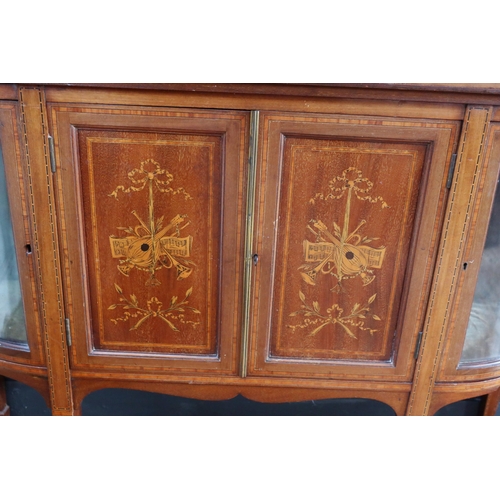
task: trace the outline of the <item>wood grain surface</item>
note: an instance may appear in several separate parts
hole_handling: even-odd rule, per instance
[[[278,402],[337,397],[368,397],[388,403],[398,414],[426,415],[453,401],[488,394],[485,414],[493,414],[499,400],[500,360],[458,367],[477,272],[474,266],[464,269],[463,264],[480,261],[498,171],[500,86],[493,84],[110,84],[0,85],[0,127],[30,346],[0,345],[0,374],[29,384],[48,398],[54,415],[79,414],[84,396],[105,387],[122,387],[204,399],[226,399],[240,394],[256,401]],[[244,289],[243,276],[250,110],[260,110],[252,274],[250,288]],[[239,377],[243,298],[250,299],[248,377]],[[446,183],[453,153],[458,159],[449,190]],[[0,386],[0,412],[7,413],[4,393]],[[424,332],[420,353],[414,353],[419,332]],[[54,163],[52,167],[49,134],[54,140]]]
[[[432,397],[432,391],[437,375],[443,349],[446,329],[450,318],[451,307],[461,273],[464,271],[463,262],[466,237],[469,229],[473,208],[472,200],[476,197],[486,149],[487,132],[491,114],[491,107],[470,106],[467,113],[458,150],[457,166],[448,201],[447,212],[439,249],[438,264],[435,271],[429,304],[423,332],[422,352],[417,364],[412,392],[408,408],[408,414],[427,415]]]
[[[76,103],[87,102],[99,104],[118,105],[130,104],[148,106],[171,106],[183,108],[194,108],[256,110],[292,111],[303,112],[353,114],[358,115],[404,117],[431,119],[462,120],[465,112],[465,105],[460,103],[440,102],[415,102],[402,99],[396,102],[371,98],[350,98],[349,95],[331,96],[326,99],[318,95],[310,94],[298,95],[287,93],[288,87],[281,87],[280,97],[276,98],[276,90],[268,95],[265,91],[248,93],[232,92],[228,89],[210,93],[199,88],[187,93],[165,90],[139,90],[94,88],[90,89],[56,88],[46,88],[48,102],[59,103]]]
[[[437,122],[432,129],[422,123],[386,122],[363,119],[302,115],[278,115],[265,113],[263,117],[261,131],[262,138],[258,225],[255,244],[259,258],[255,279],[251,370],[253,374],[288,373],[307,373],[312,376],[331,374],[367,377],[390,376],[410,378],[413,363],[411,356],[425,302],[432,256],[439,224],[447,166],[456,138],[456,127]],[[415,246],[421,250],[421,254],[413,253]],[[427,269],[418,274],[414,269]]]
[[[48,126],[44,96],[40,88],[20,87],[19,93],[21,124],[31,207],[31,221],[33,229],[33,245],[37,266],[37,281],[40,305],[41,321],[51,397],[51,407],[53,414],[60,415],[72,414],[72,400],[65,323],[65,316],[62,292],[62,276],[59,252],[59,237],[57,229],[56,211],[48,141]]]
[[[132,381],[125,384],[121,381],[113,381],[102,379],[84,380],[75,378],[73,382],[73,387],[76,403],[75,408],[78,415],[81,411],[81,405],[83,400],[89,393],[100,389],[112,387],[118,388],[126,386],[131,389],[155,392],[176,396],[205,400],[219,401],[230,399],[240,395],[253,401],[269,403],[296,402],[301,401],[351,397],[374,399],[385,403],[392,407],[397,415],[403,415],[407,404],[409,393],[403,386],[400,390],[385,391],[381,390],[376,392],[355,388],[326,389],[274,386],[270,385],[265,386],[248,383],[240,385],[235,384],[227,385],[223,383],[201,385],[171,382],[163,383]],[[246,378],[244,382],[250,382]]]
[[[79,166],[82,183],[83,217],[85,222],[85,243],[89,272],[94,348],[98,350],[217,354],[218,306],[220,263],[217,257],[220,253],[222,188],[223,182],[223,137],[84,130],[78,133]]]
[[[61,228],[64,239],[67,293],[74,339],[74,367],[90,364],[118,366],[135,365],[138,359],[148,367],[162,368],[235,372],[239,339],[242,292],[243,217],[246,171],[248,113],[187,112],[153,109],[68,108],[54,107],[52,115],[58,160],[60,164]],[[72,258],[82,253],[83,261]]]
[[[277,255],[274,273],[273,294],[276,301],[271,321],[271,357],[350,359],[389,361],[393,355],[393,340],[399,307],[397,297],[401,297],[404,277],[426,150],[425,145],[339,140],[322,140],[289,137],[284,146],[277,234]]]

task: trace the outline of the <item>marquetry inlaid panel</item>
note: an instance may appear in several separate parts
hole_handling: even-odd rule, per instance
[[[282,375],[375,377],[388,376],[408,380],[411,375],[415,346],[423,319],[445,196],[447,167],[456,141],[456,125],[439,122],[430,123],[342,116],[265,113],[261,117],[259,165],[254,247],[260,259],[254,270],[253,308],[250,341],[249,373]]]
[[[405,144],[346,140],[340,141],[316,139],[288,138],[285,143],[279,207],[276,268],[274,282],[274,302],[272,320],[271,355],[285,357],[335,358],[388,360],[391,356],[405,269],[418,197],[425,147]]]
[[[78,135],[85,227],[85,240],[90,273],[93,337],[95,347],[101,349],[210,353],[216,353],[217,302],[220,246],[222,165],[221,158],[221,136],[159,134],[112,131],[81,130]]]
[[[96,366],[118,368],[144,366],[156,370],[201,371],[234,374],[238,366],[238,336],[241,329],[240,305],[243,294],[242,280],[249,113],[148,108],[53,106],[51,110],[57,168],[59,208],[64,261],[67,313],[72,332],[71,362],[74,369]]]

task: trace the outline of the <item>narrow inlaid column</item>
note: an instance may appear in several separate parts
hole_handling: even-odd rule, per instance
[[[427,312],[424,324],[420,355],[416,366],[413,387],[407,410],[407,415],[428,415],[434,386],[441,358],[454,297],[461,272],[464,271],[463,260],[466,238],[470,225],[486,148],[486,138],[492,111],[492,107],[476,106],[469,106],[465,115],[461,138],[457,152],[457,163],[450,190]]]
[[[50,163],[50,154],[48,140],[48,126],[46,109],[42,88],[22,87],[19,90],[19,97],[21,116],[21,130],[29,187],[29,200],[34,239],[33,250],[35,254],[38,286],[41,310],[42,333],[46,355],[51,399],[51,407],[53,415],[71,415],[73,411],[68,355],[65,332],[65,319],[63,305],[61,275],[52,171]]]

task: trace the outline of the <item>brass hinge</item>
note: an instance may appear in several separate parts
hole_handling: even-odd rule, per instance
[[[448,175],[446,187],[448,189],[452,188],[451,187],[456,164],[457,154],[453,154],[451,158]]]
[[[69,318],[65,318],[65,326],[67,341],[68,346],[71,347],[72,343],[71,331],[70,322]]]
[[[55,173],[56,171],[55,153],[54,146],[54,142],[53,138],[49,135],[48,136],[49,152],[51,168],[52,173]]]
[[[420,350],[423,333],[422,331],[418,333],[417,343],[416,345],[414,357],[415,360],[418,359],[419,354]]]

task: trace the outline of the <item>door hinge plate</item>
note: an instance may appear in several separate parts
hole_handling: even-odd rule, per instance
[[[423,337],[423,333],[422,331],[418,333],[418,336],[416,345],[414,358],[415,360],[418,359],[419,354],[421,345],[422,337]]]
[[[450,189],[452,184],[455,167],[457,158],[457,154],[453,154],[451,158],[448,175],[446,187],[448,189]]]
[[[69,318],[65,318],[65,326],[67,341],[68,346],[71,347],[72,343],[71,331],[70,322]]]
[[[49,152],[51,168],[52,173],[55,173],[56,171],[55,153],[54,146],[54,142],[53,137],[49,135],[48,138]]]

